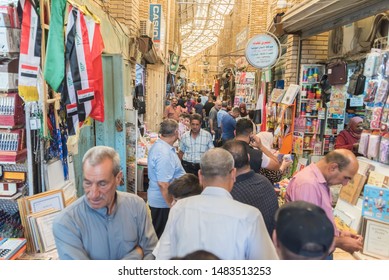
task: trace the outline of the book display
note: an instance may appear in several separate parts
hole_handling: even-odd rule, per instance
[[[234,106],[238,106],[242,103],[246,103],[246,108],[247,110],[251,110],[255,109],[256,95],[256,89],[255,85],[256,79],[255,80],[256,74],[255,72],[237,72],[236,76],[235,77],[235,86],[236,90],[234,100]]]

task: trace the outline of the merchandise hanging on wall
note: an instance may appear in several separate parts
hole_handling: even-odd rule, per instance
[[[98,23],[89,18],[78,9],[73,6],[68,15],[68,23],[66,31],[66,46],[65,50],[66,74],[66,82],[62,91],[62,100],[66,105],[69,135],[75,135],[77,130],[89,116],[100,121],[104,121],[104,100],[103,87],[101,54],[104,47]],[[81,45],[75,42],[80,39]],[[77,38],[77,34],[81,34],[81,38]]]

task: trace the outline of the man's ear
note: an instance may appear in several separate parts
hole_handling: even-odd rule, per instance
[[[203,176],[200,168],[198,171],[199,184],[203,187],[204,190],[203,181]]]
[[[329,172],[335,172],[338,168],[338,164],[334,162],[331,162],[329,165]]]
[[[120,186],[121,184],[121,182],[123,177],[123,173],[121,170],[116,176],[115,181],[116,179],[116,186]]]
[[[275,247],[278,248],[279,246],[277,239],[277,236],[275,228],[272,233],[272,240]]]

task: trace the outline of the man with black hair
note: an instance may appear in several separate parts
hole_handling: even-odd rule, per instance
[[[211,134],[207,131],[201,128],[201,115],[195,113],[190,116],[190,126],[191,130],[186,132],[181,138],[179,145],[180,150],[179,152],[179,156],[182,160],[182,165],[187,173],[191,173],[198,176],[198,172],[200,168],[200,160],[202,155],[208,150],[214,147]]]
[[[259,137],[253,133],[253,124],[251,120],[245,119],[241,119],[237,121],[235,131],[235,140],[239,140],[245,142],[250,157],[249,159],[250,167],[254,172],[259,173],[261,167],[266,169],[278,171],[280,167],[280,164],[277,159],[262,143]]]
[[[249,163],[249,158],[247,148],[243,141],[229,140],[222,147],[232,154],[235,163],[234,166],[237,170],[237,176],[231,194],[234,199],[243,203],[256,207],[261,212],[269,234],[271,237],[274,226],[274,215],[278,208],[278,200],[275,192],[273,186],[267,178],[251,170]]]
[[[188,173],[181,176],[182,177],[176,179],[169,185],[168,189],[169,195],[170,193],[173,197],[173,201],[171,205],[172,207],[179,200],[193,195],[197,195],[201,193],[203,189],[202,188],[199,182],[199,181],[198,177],[193,174]]]

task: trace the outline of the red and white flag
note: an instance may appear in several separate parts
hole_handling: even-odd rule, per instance
[[[81,126],[88,116],[100,121],[104,121],[104,106],[103,83],[101,54],[104,47],[101,36],[99,25],[93,19],[86,16],[75,7],[71,7],[68,19],[68,23],[66,33],[66,85],[63,92],[63,99],[67,105],[71,107],[68,116],[68,125],[69,135],[74,135],[78,127]],[[77,118],[74,114],[75,107],[77,110]]]
[[[34,0],[20,0],[20,4],[23,11],[22,16],[21,38],[20,47],[19,70],[19,76],[18,87],[19,95],[26,101],[38,101],[39,97],[37,88],[38,74],[40,70],[41,48],[41,39],[42,33],[39,16],[36,10],[36,4]]]

